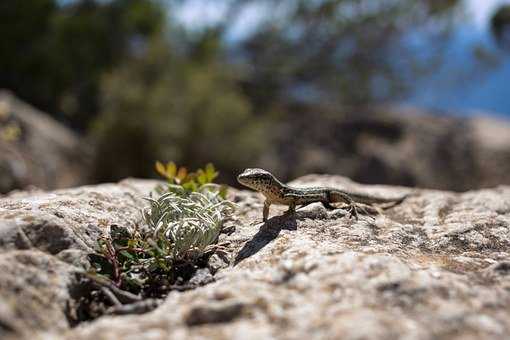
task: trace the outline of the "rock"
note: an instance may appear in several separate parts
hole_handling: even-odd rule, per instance
[[[85,183],[87,179],[91,154],[84,141],[70,130],[49,116],[20,101],[13,95],[6,91],[0,91],[0,193],[5,193],[15,189],[21,189],[34,186],[44,189],[51,189],[74,186]]]
[[[233,260],[230,267],[219,266],[211,283],[186,291],[172,291],[158,308],[146,314],[104,316],[94,321],[75,325],[66,319],[65,302],[72,306],[73,269],[79,267],[71,250],[84,253],[93,247],[96,238],[108,224],[130,225],[136,223],[138,210],[144,203],[139,197],[147,192],[153,182],[130,181],[5,199],[0,199],[0,230],[8,230],[0,236],[3,260],[0,265],[8,275],[0,275],[0,330],[6,334],[37,334],[53,339],[186,339],[190,338],[367,339],[506,339],[510,337],[510,253],[510,186],[460,193],[418,189],[414,196],[374,217],[362,216],[357,222],[346,217],[343,209],[328,211],[316,203],[298,211],[294,217],[281,215],[286,207],[272,207],[269,222],[252,224],[261,218],[262,202],[260,195],[232,189],[229,195],[239,206],[234,222],[235,230],[229,234],[221,234],[220,243],[228,245]],[[310,175],[295,181],[296,185],[328,185],[393,197],[409,192],[409,188],[358,184],[342,177]],[[47,226],[58,225],[50,241],[41,236],[46,230],[40,226],[47,219]],[[56,209],[64,218],[54,215]],[[19,280],[15,273],[22,273]]]
[[[11,332],[22,333],[28,329],[32,330],[51,329],[57,331],[68,327],[66,312],[70,299],[69,286],[73,278],[73,267],[48,254],[35,250],[30,251],[12,251],[0,254],[0,270],[2,274],[0,284],[2,294],[1,298],[0,325],[0,335],[4,332]]]
[[[510,184],[510,121],[501,119],[481,117],[463,117],[409,107],[377,106],[368,109],[344,110],[340,112],[336,109],[328,116],[323,114],[319,120],[316,116],[316,108],[298,108],[295,118],[275,125],[272,132],[276,139],[265,152],[261,164],[283,180],[309,173],[326,173],[343,175],[363,183],[400,185],[458,191],[495,186],[501,184]]]
[[[98,238],[111,223],[131,227],[140,221],[140,207],[143,203],[142,197],[148,194],[156,185],[156,181],[126,181],[116,184],[107,184],[56,191],[49,193],[39,192],[28,194],[19,192],[11,196],[0,199],[0,277],[0,337],[27,334],[37,331],[46,331],[57,332],[67,329],[74,324],[73,305],[80,288],[77,272],[88,266],[84,256],[93,250]]]

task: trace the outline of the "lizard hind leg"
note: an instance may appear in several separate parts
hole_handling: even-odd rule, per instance
[[[336,209],[335,207],[328,202],[324,201],[321,202],[324,207],[325,208],[329,210],[333,210]]]
[[[357,208],[355,203],[351,203],[350,202],[348,211],[350,216],[351,217],[352,217],[356,220],[358,220],[358,213]]]
[[[344,202],[348,205],[349,209],[348,210],[350,217],[354,217],[357,221],[358,219],[358,213],[356,205],[356,202],[347,194],[343,192],[339,191],[333,191],[333,190],[327,192],[327,196],[328,204],[330,203],[329,202],[335,203],[336,202]]]
[[[363,214],[368,215],[382,215],[382,209],[378,208],[378,207],[360,203],[356,205],[358,206],[358,208]]]

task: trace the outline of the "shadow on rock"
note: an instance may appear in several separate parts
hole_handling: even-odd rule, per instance
[[[259,230],[250,241],[247,242],[239,252],[236,257],[234,262],[234,266],[236,265],[245,259],[255,254],[278,236],[281,230],[297,230],[296,216],[284,215],[282,216],[276,216],[271,218],[261,226]]]

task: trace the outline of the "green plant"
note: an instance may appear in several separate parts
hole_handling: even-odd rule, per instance
[[[153,175],[152,159],[171,159],[179,163],[189,164],[194,169],[210,161],[223,169],[228,176],[240,168],[246,167],[261,155],[265,149],[265,129],[267,123],[250,104],[239,85],[239,70],[222,62],[216,54],[199,61],[176,48],[173,40],[162,38],[150,39],[140,55],[121,63],[101,79],[101,99],[100,112],[91,126],[90,137],[97,147],[95,157],[96,166],[92,175],[97,181],[115,181],[127,176],[146,177]]]
[[[195,172],[190,172],[184,167],[177,167],[174,162],[169,162],[165,165],[158,161],[155,166],[157,172],[168,181],[168,188],[159,186],[156,191],[161,194],[166,190],[184,195],[183,188],[185,192],[197,192],[208,191],[217,192],[221,198],[226,199],[226,186],[211,185],[218,175],[219,174],[212,163],[207,164],[204,169],[199,169]]]
[[[225,200],[226,192],[226,187],[212,183],[219,174],[210,162],[202,169],[189,173],[186,168],[176,166],[174,162],[169,162],[165,165],[157,161],[156,166],[157,172],[168,180],[167,187],[159,186],[156,191],[161,195],[156,198],[147,198],[151,205],[143,210],[143,216],[155,239],[163,236],[172,243],[171,256],[178,259],[203,253],[208,247],[215,243],[221,230],[223,219],[233,213],[234,208],[233,203]]]
[[[171,186],[168,192],[155,199],[149,197],[150,206],[144,210],[144,219],[149,227],[154,239],[162,238],[172,243],[170,254],[174,259],[194,257],[201,254],[211,245],[215,243],[221,230],[223,219],[234,211],[232,203],[222,199],[216,186],[212,184],[205,184],[198,187],[196,191],[190,191],[178,186]]]
[[[182,268],[193,269],[186,265],[192,266],[218,247],[216,245],[224,220],[234,212],[234,204],[224,199],[225,188],[211,182],[219,175],[212,164],[193,172],[189,172],[184,168],[177,168],[173,162],[164,165],[158,161],[155,169],[168,180],[167,186],[160,186],[147,200],[150,205],[142,210],[142,217],[146,225],[131,230],[115,225],[111,226],[108,234],[99,240],[97,252],[88,256],[92,265],[92,273],[96,278],[96,282],[106,282],[116,288],[137,294],[141,293],[142,297],[164,295],[178,278],[189,275],[182,272]]]

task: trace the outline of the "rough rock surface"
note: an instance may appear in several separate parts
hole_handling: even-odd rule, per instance
[[[34,186],[45,189],[52,189],[79,185],[85,183],[88,172],[90,152],[81,139],[70,130],[47,115],[22,102],[8,92],[0,90],[0,194],[13,190]]]
[[[171,292],[163,304],[155,310],[144,315],[108,316],[72,327],[66,318],[66,306],[72,298],[73,270],[83,254],[92,247],[95,239],[109,224],[132,224],[138,221],[137,211],[143,204],[139,197],[148,191],[154,182],[125,181],[117,185],[102,185],[48,193],[20,194],[0,200],[0,265],[4,272],[13,273],[0,276],[0,334],[21,334],[37,331],[51,339],[186,339],[190,338],[283,339],[475,339],[483,338],[504,339],[510,338],[510,186],[462,193],[420,190],[401,204],[372,219],[365,216],[356,221],[343,216],[344,210],[325,211],[318,203],[299,210],[294,217],[280,215],[284,208],[272,208],[270,220],[266,224],[252,223],[261,217],[262,197],[254,192],[231,190],[230,197],[239,204],[234,233],[221,235],[221,242],[230,242],[232,265],[218,270],[213,283],[185,292]],[[296,182],[301,185],[318,184],[349,188],[392,197],[410,191],[404,187],[362,186],[341,177],[309,175]]]
[[[139,208],[143,203],[142,197],[148,194],[155,186],[155,181],[125,181],[118,184],[109,184],[56,191],[48,193],[40,191],[26,192],[17,192],[0,199],[0,281],[0,338],[4,335],[46,330],[56,332],[69,328],[72,323],[72,312],[73,296],[78,288],[76,273],[85,259],[84,255],[91,252],[99,235],[111,224],[131,226],[140,220]]]
[[[497,118],[453,116],[449,113],[429,111],[410,107],[377,106],[369,109],[358,108],[332,111],[329,117],[316,118],[316,108],[296,108],[296,117],[273,127],[272,132],[276,139],[266,152],[261,164],[283,178],[292,178],[309,173],[321,173],[340,174],[362,183],[390,184],[459,191],[496,186],[500,184],[510,184],[510,121]]]

